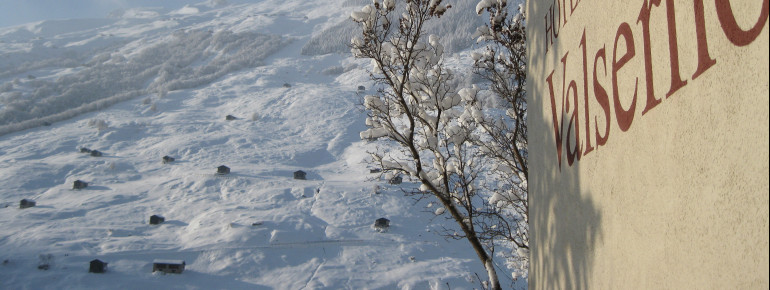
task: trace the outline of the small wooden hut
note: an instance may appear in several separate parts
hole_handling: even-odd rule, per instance
[[[164,273],[173,274],[180,274],[184,271],[186,263],[182,260],[165,260],[157,259],[153,261],[153,272],[159,271]]]
[[[20,202],[20,204],[19,208],[22,209],[36,206],[36,202],[31,200],[26,199],[22,199]]]
[[[402,177],[400,176],[396,176],[392,178],[388,181],[390,185],[391,184],[395,185],[403,183],[402,182]]]
[[[98,259],[95,259],[91,261],[90,260],[89,273],[105,273],[107,270],[107,265],[109,264]]]
[[[88,183],[80,180],[75,180],[73,184],[73,189],[82,189],[87,187],[88,185]]]
[[[157,215],[153,215],[150,217],[149,224],[153,225],[157,225],[164,222],[165,220],[166,219],[162,216]]]
[[[176,161],[174,160],[176,159],[167,155],[162,157],[162,163],[165,164],[172,162]]]

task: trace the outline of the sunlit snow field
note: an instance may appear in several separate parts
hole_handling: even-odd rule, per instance
[[[369,80],[368,61],[352,59],[345,46],[355,31],[348,14],[369,1],[343,0],[263,0],[245,4],[204,2],[173,10],[159,8],[126,10],[97,19],[52,20],[0,28],[0,221],[0,289],[382,289],[477,289],[485,272],[466,241],[447,239],[435,233],[453,224],[436,214],[436,205],[404,196],[403,191],[418,186],[407,179],[401,185],[390,185],[367,164],[367,152],[379,144],[360,141],[359,132],[365,129],[360,95],[377,90]],[[469,50],[477,48],[469,35],[484,21],[472,12],[473,1],[459,1],[448,23],[430,28],[443,34],[450,51],[449,65],[467,63]],[[153,259],[185,260],[187,269],[180,275],[152,273]],[[108,261],[108,272],[101,274],[88,273],[89,260]],[[371,225],[381,216],[390,219],[390,230],[378,233]],[[39,270],[40,255],[53,255],[49,270]],[[81,146],[104,152],[100,158],[79,151]],[[148,225],[151,214],[166,217],[161,225]],[[35,200],[36,207],[19,209],[21,199]],[[72,190],[74,180],[89,182],[86,189]],[[292,179],[293,171],[307,171],[307,180]],[[229,175],[214,174],[221,164],[232,169]],[[177,158],[174,162],[162,164],[162,155]],[[501,274],[501,282],[510,287],[510,279]]]

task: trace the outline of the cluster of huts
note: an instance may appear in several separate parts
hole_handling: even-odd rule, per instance
[[[153,261],[152,272],[160,272],[168,274],[181,274],[185,269],[186,264],[184,260],[171,260],[157,259]],[[103,273],[107,272],[108,263],[97,259],[95,259],[89,262],[89,273]]]
[[[93,157],[102,157],[103,153],[97,150],[93,150],[82,146],[79,150],[80,153],[88,154]],[[36,201],[29,199],[22,199],[19,204],[19,208],[22,209],[28,208],[36,206]],[[80,180],[75,180],[72,188],[76,190],[84,189],[88,186],[87,182]]]
[[[306,180],[307,176],[307,172],[300,170],[293,172],[293,178],[299,180]],[[216,174],[219,175],[226,175],[230,173],[231,172],[230,168],[224,165],[222,165],[217,167]]]
[[[103,156],[102,152],[101,152],[97,150],[93,150],[85,147],[81,147],[83,148],[80,148],[80,153],[84,153],[89,154],[94,157],[99,157]]]
[[[152,271],[157,272],[179,274],[184,271],[186,263],[182,260],[160,260],[157,259],[153,261]],[[89,273],[106,273],[108,263],[98,259],[95,259],[89,262]],[[49,270],[53,256],[49,254],[44,257],[41,254],[41,261],[37,267],[42,270]],[[29,199],[22,199],[19,204],[19,209],[24,209],[36,206],[36,201]],[[152,215],[149,219],[149,225],[158,225],[165,222],[165,217],[158,215]],[[97,150],[93,150],[88,148],[82,147],[79,152],[89,154],[94,157],[100,157],[104,154]],[[72,189],[77,190],[88,188],[88,183],[81,180],[74,180]],[[230,168],[224,165],[216,167],[216,175],[226,175],[231,173]],[[299,180],[306,180],[307,174],[304,170],[293,171],[293,178]],[[175,158],[168,156],[163,156],[161,160],[164,165],[175,161]],[[225,120],[232,120],[237,119],[229,114]],[[383,224],[383,218],[377,221],[380,228]],[[260,225],[263,223],[259,222],[253,225]],[[387,227],[387,222],[386,218],[384,224]]]
[[[179,274],[183,272],[186,264],[184,260],[165,260],[157,259],[153,261],[152,272],[157,272]],[[108,263],[98,259],[95,259],[89,262],[89,273],[106,273]],[[377,231],[382,232],[387,231],[391,221],[384,217],[376,220],[373,226]],[[48,270],[50,266],[50,261],[53,257],[49,254],[44,258],[41,254],[41,261],[38,268],[42,270]],[[81,147],[80,153],[88,154],[93,157],[102,157],[103,153],[97,150]],[[19,206],[20,210],[36,206],[36,201],[28,199],[21,199]],[[165,222],[165,217],[158,215],[152,215],[149,219],[149,225],[158,225]],[[72,189],[77,190],[83,189],[88,187],[88,183],[81,180],[74,180]],[[216,175],[226,175],[231,173],[230,168],[224,165],[216,167]],[[299,180],[306,180],[308,174],[301,170],[293,172],[293,178]],[[398,175],[388,179],[389,184],[396,185],[402,183],[402,177]],[[175,158],[168,156],[164,156],[160,159],[164,165],[175,161]],[[229,121],[238,119],[234,116],[228,114],[224,119]],[[380,173],[382,169],[371,169],[369,173]],[[358,91],[360,92],[365,90],[364,86],[359,86]],[[252,225],[260,225],[263,223],[259,222]],[[291,87],[285,83],[284,87]]]
[[[383,217],[376,220],[374,224],[373,223],[373,228],[379,232],[385,232],[389,229],[390,223],[389,219]],[[403,181],[403,179],[400,175],[397,175],[387,178],[387,183],[393,185],[400,185]],[[369,172],[372,174],[380,174],[384,171],[380,168],[371,168]],[[374,191],[375,194],[379,194],[380,185],[376,185]]]
[[[181,274],[185,269],[186,264],[184,260],[169,260],[157,259],[153,261],[152,272],[160,272],[168,274]],[[108,263],[99,259],[95,259],[89,262],[89,273],[103,273],[107,272]],[[165,221],[164,217],[157,215],[151,215],[149,223],[152,225],[157,225]],[[41,257],[41,262],[38,268],[44,270],[49,269],[49,262],[43,262]]]

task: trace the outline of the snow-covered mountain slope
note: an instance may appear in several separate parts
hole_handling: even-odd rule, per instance
[[[376,145],[358,140],[364,117],[358,106],[358,85],[370,87],[364,62],[339,54],[301,54],[314,49],[307,43],[345,20],[360,1],[265,0],[250,4],[226,5],[193,4],[177,11],[133,10],[108,19],[47,21],[0,30],[0,226],[0,288],[5,289],[378,289],[477,288],[484,271],[465,241],[447,240],[433,232],[452,227],[442,216],[434,216],[435,206],[428,201],[415,201],[401,192],[417,186],[409,181],[393,186],[369,171],[365,153]],[[153,259],[182,259],[187,269],[180,275],[151,273]],[[89,262],[95,258],[109,263],[107,274],[88,274]],[[390,230],[382,233],[371,228],[375,220],[382,217],[390,219]],[[39,270],[40,255],[53,257],[48,270]],[[161,225],[148,225],[151,214],[166,217]],[[19,209],[21,199],[35,200],[36,207]],[[80,152],[81,146],[100,151],[101,158]],[[232,169],[229,175],[214,175],[220,164]],[[307,180],[292,179],[295,170],[307,171]],[[75,179],[89,183],[88,188],[72,189]],[[161,156],[176,157],[174,162],[162,164]]]

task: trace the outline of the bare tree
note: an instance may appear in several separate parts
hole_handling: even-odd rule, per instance
[[[380,151],[372,153],[373,159],[380,164],[385,171],[409,175],[421,182],[420,193],[435,197],[460,229],[455,237],[467,239],[487,271],[489,289],[501,289],[493,260],[494,240],[485,234],[480,235],[479,230],[492,227],[488,220],[493,217],[489,200],[480,194],[483,190],[478,187],[478,178],[482,171],[482,152],[478,150],[477,121],[481,113],[472,106],[460,106],[464,104],[472,104],[476,94],[467,89],[458,91],[456,77],[443,64],[443,47],[435,35],[423,35],[424,24],[431,19],[438,18],[451,6],[443,4],[441,0],[406,0],[403,14],[395,20],[396,4],[394,0],[375,1],[360,11],[353,12],[350,17],[362,27],[362,37],[356,37],[351,42],[351,50],[356,57],[371,59],[373,65],[372,80],[387,87],[374,95],[364,96],[364,103],[368,116],[366,123],[370,128],[360,134],[363,139],[383,138],[395,143],[399,149],[395,152]]]
[[[508,257],[509,264],[514,270],[514,278],[527,275],[529,263],[528,202],[527,188],[528,170],[526,95],[526,44],[525,19],[521,5],[514,16],[510,15],[507,0],[480,0],[476,8],[476,14],[489,13],[488,23],[477,30],[478,41],[485,41],[487,45],[484,53],[473,53],[475,73],[483,78],[489,85],[488,90],[501,101],[503,105],[490,111],[501,112],[497,114],[483,114],[476,124],[484,137],[474,139],[493,165],[495,175],[501,186],[489,189],[495,193],[489,202],[495,207],[482,232],[487,234],[489,239],[502,239],[511,243],[515,251]],[[479,97],[471,97],[474,106],[485,107]],[[479,90],[473,90],[474,95]]]

